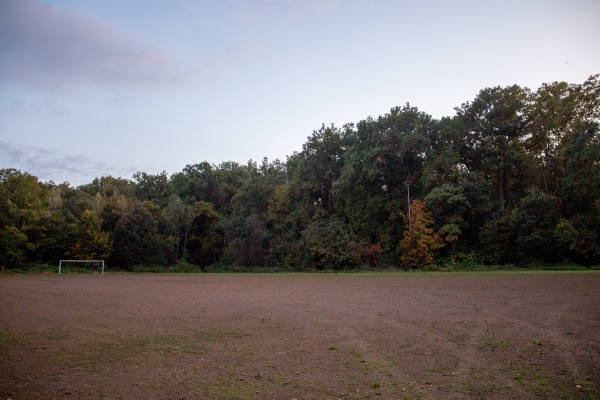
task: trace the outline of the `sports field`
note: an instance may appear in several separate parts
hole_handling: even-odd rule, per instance
[[[174,275],[93,274],[0,276],[0,399],[259,399],[454,399],[600,398],[600,273],[560,273],[384,274],[222,274]]]

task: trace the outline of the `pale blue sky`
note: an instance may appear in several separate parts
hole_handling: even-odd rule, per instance
[[[31,0],[0,0],[0,167],[17,167],[39,176],[42,180],[69,181],[76,186],[106,173],[129,178],[135,170],[177,172],[187,165],[206,160],[213,163],[281,158],[299,150],[309,134],[323,123],[339,125],[386,113],[392,107],[409,103],[437,118],[453,114],[454,107],[473,99],[482,87],[517,84],[535,89],[545,82],[564,81],[578,84],[600,71],[600,2],[591,0],[551,1],[369,1],[351,0],[223,1],[57,0],[40,2]]]

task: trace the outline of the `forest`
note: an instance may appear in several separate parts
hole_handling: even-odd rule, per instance
[[[374,269],[388,268],[419,269],[464,263],[518,266],[573,264],[588,267],[600,264],[600,75],[594,75],[580,85],[563,82],[544,84],[535,91],[517,85],[482,89],[475,98],[455,108],[455,115],[437,119],[409,105],[393,108],[387,114],[338,127],[324,125],[309,136],[299,152],[294,152],[285,160],[211,163],[201,161],[173,174],[137,172],[129,179],[104,175],[76,188],[66,183],[43,182],[26,172],[12,168],[0,169],[0,266],[3,270],[20,269],[35,265],[57,265],[60,259],[87,260],[104,259],[110,269],[129,271],[162,269],[177,265],[193,266],[204,271],[214,268],[234,270],[247,267],[296,271]]]

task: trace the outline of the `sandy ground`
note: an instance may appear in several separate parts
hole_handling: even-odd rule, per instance
[[[600,273],[532,273],[398,274],[143,275],[119,274],[0,276],[0,400],[9,399],[284,399],[454,399],[600,398]]]

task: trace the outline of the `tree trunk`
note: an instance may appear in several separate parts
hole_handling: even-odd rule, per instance
[[[187,230],[186,230],[184,238],[184,243],[182,259],[185,260],[186,255],[186,251],[187,239],[188,234]]]
[[[504,193],[505,187],[504,181],[505,175],[505,173],[504,168],[499,175],[499,182],[498,187],[500,203],[500,208],[502,213],[504,213],[505,209],[505,191]]]
[[[176,248],[175,261],[178,261],[179,259],[178,255],[179,243],[179,228],[178,224],[176,224],[175,231],[175,246]]]

